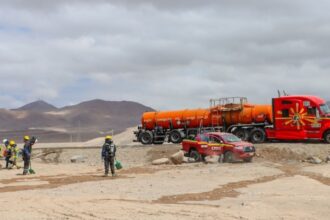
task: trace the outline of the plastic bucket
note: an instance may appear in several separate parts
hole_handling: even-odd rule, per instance
[[[121,169],[123,168],[121,162],[117,160],[116,159],[115,164],[116,169],[120,170]]]

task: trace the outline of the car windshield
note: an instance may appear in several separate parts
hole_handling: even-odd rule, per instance
[[[321,104],[323,105],[320,105],[320,108],[323,114],[329,114],[330,112],[329,106],[325,104]]]
[[[220,136],[227,142],[238,142],[242,141],[241,139],[236,136],[232,134],[227,134]]]

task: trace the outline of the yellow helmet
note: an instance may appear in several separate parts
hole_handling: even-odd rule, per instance
[[[11,140],[9,143],[10,146],[14,146],[16,144],[15,141]]]
[[[25,137],[24,135],[24,141],[29,141],[30,139],[30,137],[26,135]]]
[[[105,137],[105,140],[112,140],[112,136],[109,135]]]

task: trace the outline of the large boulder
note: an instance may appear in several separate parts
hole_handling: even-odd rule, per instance
[[[170,157],[171,162],[176,165],[178,164],[182,164],[184,159],[184,152],[182,151],[180,151],[174,154]]]
[[[152,161],[152,165],[158,165],[169,164],[170,162],[171,161],[167,158],[162,158],[160,159],[159,159]]]
[[[87,157],[80,155],[76,155],[72,157],[71,157],[70,161],[72,162],[70,163],[84,163],[86,161]]]

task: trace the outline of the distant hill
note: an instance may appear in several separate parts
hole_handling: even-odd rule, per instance
[[[30,103],[19,108],[10,110],[0,109],[0,138],[12,138],[19,142],[24,134],[38,136],[41,142],[57,142],[80,141],[84,141],[107,134],[112,130],[116,133],[123,131],[128,128],[139,125],[142,112],[154,110],[151,108],[135,102],[125,101],[107,101],[97,100],[86,101],[76,105],[68,106],[61,108],[56,107],[43,101],[38,101]]]
[[[54,106],[44,101],[40,100],[38,101],[36,101],[23,106],[17,109],[13,109],[13,110],[20,111],[29,111],[40,112],[53,111],[58,109]]]

